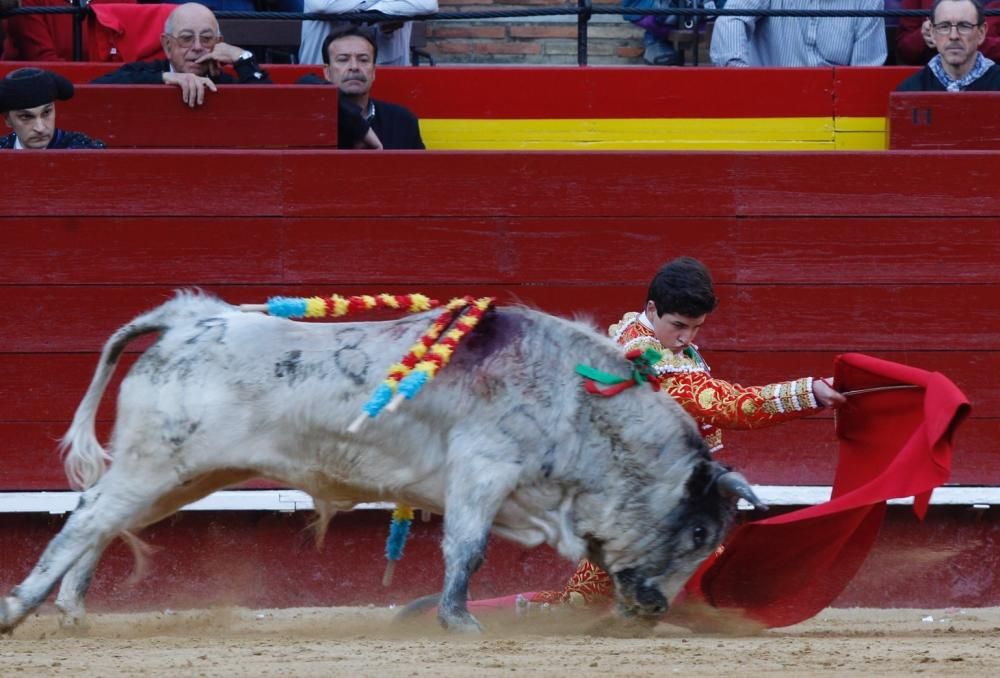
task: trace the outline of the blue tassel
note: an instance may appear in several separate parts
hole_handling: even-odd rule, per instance
[[[304,298],[279,297],[269,298],[267,304],[269,314],[275,316],[289,318],[305,316],[307,306]]]
[[[363,411],[373,418],[378,415],[391,399],[393,394],[392,390],[387,384],[383,383],[377,387],[368,401],[363,407]]]
[[[394,519],[391,524],[388,538],[386,544],[386,558],[391,561],[399,561],[402,557],[405,544],[412,521],[408,519],[398,520]]]
[[[414,371],[407,375],[400,383],[397,391],[408,399],[411,399],[418,393],[428,380],[428,373],[421,371]]]

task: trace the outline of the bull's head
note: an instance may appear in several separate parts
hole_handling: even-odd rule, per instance
[[[705,559],[719,547],[734,519],[738,499],[744,499],[760,510],[767,508],[754,493],[745,477],[713,461],[699,460],[685,483],[683,498],[664,516],[657,530],[643,538],[634,558],[618,560],[610,569],[615,585],[618,610],[622,616],[651,620],[657,619],[666,612],[671,601]],[[600,548],[592,547],[592,557],[601,558]]]

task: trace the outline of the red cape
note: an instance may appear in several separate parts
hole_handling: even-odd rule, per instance
[[[750,618],[770,627],[788,626],[809,619],[831,604],[858,571],[877,537],[888,499],[914,496],[914,511],[920,519],[925,516],[932,490],[946,482],[950,475],[953,432],[971,409],[963,393],[943,375],[859,354],[845,354],[835,359],[835,388],[844,393],[887,386],[910,385],[918,388],[873,390],[849,396],[848,403],[837,411],[836,430],[841,445],[831,501],[741,526],[732,532],[721,554],[707,562],[687,586],[688,594],[702,597],[715,608],[738,608]]]

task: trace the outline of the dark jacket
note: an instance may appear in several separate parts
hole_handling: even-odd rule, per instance
[[[425,149],[420,133],[419,122],[416,116],[403,106],[370,98],[375,113],[369,116],[366,111],[364,116],[382,143],[385,150],[421,150]],[[298,79],[297,83],[315,85],[319,84],[330,85],[329,81],[313,74],[307,74]],[[348,111],[342,103],[338,109],[339,117],[343,118]],[[338,140],[338,145],[344,147],[348,146]],[[357,125],[351,124],[352,129]],[[339,139],[344,135],[338,134]],[[350,107],[356,111],[356,107]]]
[[[126,63],[116,70],[105,74],[92,81],[93,84],[163,84],[162,74],[170,71],[169,59],[151,61]],[[253,58],[245,61],[235,63],[233,67],[237,71],[238,80],[226,73],[222,73],[210,79],[217,84],[272,84],[268,73],[260,68]]]
[[[929,66],[924,66],[921,70],[903,81],[896,89],[896,91],[921,91],[942,92],[946,90]],[[993,65],[983,75],[962,91],[1000,91],[1000,65]]]
[[[56,129],[52,139],[46,148],[49,149],[101,149],[106,147],[103,141],[92,139],[79,132]],[[13,149],[16,138],[16,134],[12,132],[4,136],[0,137],[0,149]]]

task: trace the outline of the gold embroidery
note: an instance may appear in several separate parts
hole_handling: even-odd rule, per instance
[[[698,392],[697,397],[698,406],[703,409],[708,410],[712,408],[716,397],[716,393],[714,389],[706,388]]]

